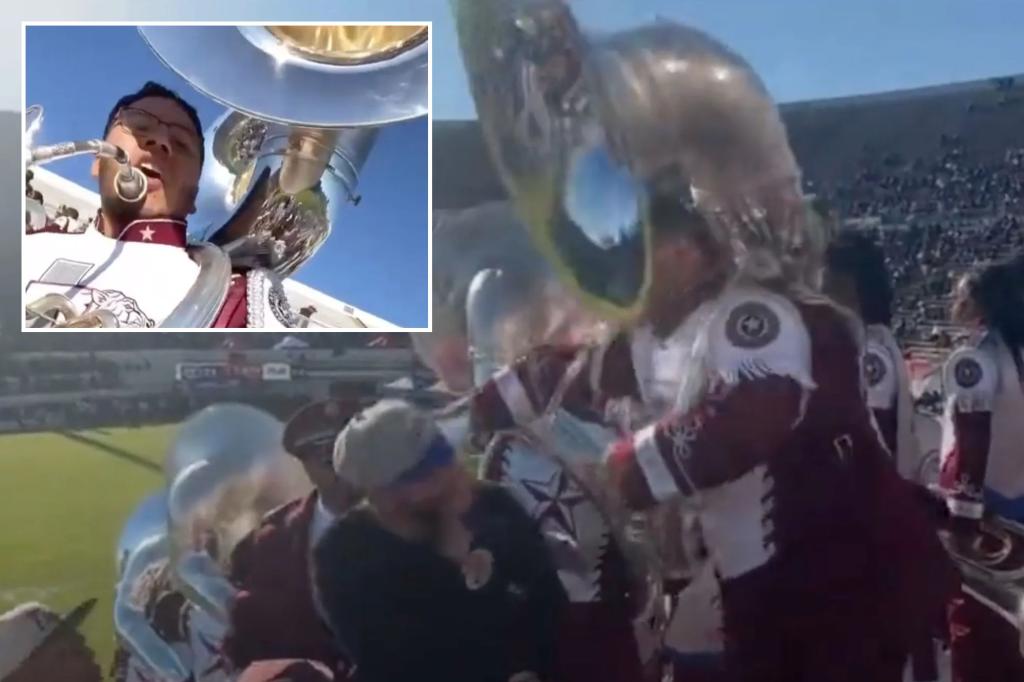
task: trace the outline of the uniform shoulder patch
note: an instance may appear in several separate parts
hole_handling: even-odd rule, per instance
[[[862,369],[864,384],[867,391],[868,404],[871,409],[891,409],[894,405],[898,388],[898,383],[894,361],[890,352],[882,345],[869,341],[864,350],[862,358]]]
[[[767,303],[757,300],[750,300],[735,306],[729,314],[726,323],[725,334],[730,343],[740,348],[753,349],[765,347],[779,338],[781,325],[779,316]]]
[[[788,376],[809,389],[814,387],[811,368],[811,346],[809,332],[799,311],[793,302],[781,295],[756,287],[739,287],[727,291],[717,300],[709,303],[713,318],[709,332],[710,369],[727,383],[771,375]]]
[[[980,348],[971,347],[957,350],[949,357],[944,368],[943,379],[947,395],[955,400],[959,410],[967,412],[990,410],[998,385],[998,367],[989,353]]]
[[[880,354],[872,349],[865,352],[864,361],[864,374],[868,387],[875,387],[882,383],[886,376],[888,370],[884,361]]]
[[[972,388],[980,383],[983,377],[983,371],[982,366],[977,359],[968,356],[958,359],[953,368],[953,374],[957,385],[963,388]]]

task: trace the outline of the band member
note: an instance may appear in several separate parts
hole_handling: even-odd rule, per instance
[[[315,550],[316,587],[333,630],[354,659],[356,679],[367,682],[425,679],[452,682],[511,682],[558,679],[552,675],[557,617],[565,598],[542,541],[528,516],[497,486],[474,483],[442,431],[427,414],[402,401],[385,400],[354,417],[339,437],[335,451],[335,467],[341,477],[367,492],[367,502],[338,521]]]
[[[991,549],[978,527],[985,513],[1024,523],[1024,459],[1019,452],[1024,433],[1024,309],[1020,302],[1024,286],[1024,257],[996,263],[964,278],[958,287],[953,308],[953,320],[974,328],[970,341],[951,355],[944,369],[945,390],[948,395],[941,476],[952,520],[953,542],[967,555],[985,554]],[[953,601],[950,610],[950,630],[954,678],[958,682],[1024,680],[1024,661],[1020,649],[1020,633],[974,597],[966,588]]]
[[[836,301],[858,315],[865,328],[863,371],[868,403],[884,440],[901,474],[908,479],[916,478],[920,457],[914,430],[914,410],[908,375],[901,351],[891,329],[893,292],[884,254],[879,246],[867,235],[849,230],[840,234],[827,248],[824,292]]]
[[[796,284],[799,268],[787,268],[781,256],[771,268],[761,252],[757,268],[775,277],[755,277],[735,268],[733,258],[709,234],[704,219],[679,204],[674,230],[656,229],[653,282],[645,326],[594,347],[539,349],[500,373],[469,401],[477,430],[498,431],[537,419],[561,384],[568,399],[602,414],[612,398],[627,398],[670,414],[609,448],[601,474],[629,505],[640,510],[683,497],[698,506],[702,532],[720,583],[728,672],[740,680],[900,680],[903,659],[893,660],[891,651],[907,651],[947,596],[948,562],[910,488],[896,473],[861,394],[858,331],[841,309]],[[643,339],[655,352],[635,352]]]
[[[559,460],[543,452],[536,439],[523,434],[511,433],[497,436],[489,446],[483,470],[484,477],[503,485],[536,522],[547,543],[570,601],[559,632],[559,679],[567,682],[600,679],[610,682],[641,681],[662,657],[658,637],[642,622],[634,622],[636,589],[617,539],[598,503]],[[581,428],[590,430],[598,442],[614,438],[617,433],[641,423],[648,412],[635,405],[619,404],[604,413],[595,412],[590,404],[567,401],[561,404]],[[715,631],[721,623],[712,612],[709,623],[707,610],[691,609],[691,601],[705,602],[701,584],[692,586],[682,599],[687,608],[676,611],[675,633],[691,628]],[[708,659],[715,657],[713,648],[708,657],[677,656],[672,662],[681,678],[688,674],[706,673]],[[653,337],[638,332],[634,339],[634,353],[655,356],[658,344],[651,343]],[[661,378],[652,373],[645,377],[646,392],[669,395],[678,382],[660,386]],[[475,358],[478,382],[483,384],[496,368],[476,353]],[[663,229],[682,228],[670,217],[656,220]],[[476,350],[494,345],[492,340],[472,338],[472,345]],[[680,647],[689,654],[703,645],[681,640]],[[551,344],[566,341],[565,335],[548,333],[544,339]],[[660,310],[673,305],[669,296],[657,303]],[[679,271],[665,267],[658,273],[664,278]],[[653,208],[657,217],[666,209],[664,203]],[[510,295],[520,294],[526,286],[519,284]],[[550,325],[543,321],[532,326],[547,329]],[[469,298],[489,302],[487,295]],[[505,334],[526,335],[518,329]],[[519,301],[519,307],[528,307],[528,301]]]
[[[868,406],[871,410],[879,430],[900,474],[909,480],[918,481],[921,460],[920,449],[914,426],[915,413],[908,375],[901,351],[891,328],[893,291],[883,251],[871,237],[860,232],[846,231],[839,235],[827,248],[823,287],[826,294],[858,316],[864,326],[865,336],[862,366]],[[930,633],[925,632],[911,653],[914,680],[938,680],[937,658]],[[936,627],[941,631],[941,617]]]
[[[334,521],[359,501],[359,493],[335,474],[332,463],[334,439],[358,408],[357,403],[329,400],[308,405],[293,416],[285,427],[284,442],[286,450],[301,461],[316,489],[309,495],[278,508],[265,517],[261,525],[240,542],[233,552],[229,577],[239,591],[231,607],[231,626],[223,648],[235,669],[244,669],[249,663],[262,659],[299,658],[322,662],[342,681],[349,666],[344,653],[336,646],[315,602],[312,584],[312,551]]]
[[[148,82],[139,90],[120,99],[110,111],[104,132],[105,140],[126,151],[132,164],[148,177],[148,191],[143,201],[131,204],[121,201],[114,188],[119,166],[113,160],[96,158],[91,171],[97,180],[101,206],[94,227],[79,233],[68,233],[54,225],[32,233],[24,242],[22,277],[27,302],[52,294],[64,295],[82,313],[106,311],[123,327],[156,327],[180,304],[195,282],[200,269],[187,252],[187,217],[194,212],[204,154],[204,139],[196,110],[177,94],[157,83]],[[291,327],[294,319],[280,282],[266,269],[235,270],[214,327]]]
[[[631,586],[625,561],[607,522],[595,503],[556,460],[541,453],[528,440],[514,436],[499,436],[489,447],[484,477],[503,486],[536,523],[547,544],[570,603],[563,612],[558,637],[558,674],[553,678],[565,682],[573,682],[600,679],[610,682],[642,682],[644,673],[631,612]]]

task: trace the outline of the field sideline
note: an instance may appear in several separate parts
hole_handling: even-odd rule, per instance
[[[0,612],[27,601],[39,601],[63,612],[92,596],[99,601],[82,628],[105,674],[108,670],[113,649],[112,609],[115,575],[115,542],[128,515],[143,498],[163,485],[161,464],[174,431],[173,425],[0,436],[0,508],[3,518],[0,540]]]

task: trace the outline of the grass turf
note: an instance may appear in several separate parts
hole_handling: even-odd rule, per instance
[[[2,435],[0,443],[0,612],[27,601],[39,601],[64,613],[91,596],[99,600],[82,629],[106,673],[113,650],[112,604],[115,576],[115,544],[126,519],[140,501],[163,484],[161,463],[173,433],[173,426],[94,430],[78,432]]]

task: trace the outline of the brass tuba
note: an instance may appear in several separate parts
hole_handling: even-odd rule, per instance
[[[239,541],[257,526],[267,512],[308,492],[311,486],[300,463],[282,450],[283,424],[270,414],[250,406],[226,403],[212,406],[200,411],[183,423],[170,449],[165,465],[165,472],[168,482],[168,550],[174,583],[184,596],[218,625],[226,628],[234,589],[227,578],[232,551]]]
[[[160,592],[170,588],[169,560],[167,538],[167,498],[164,490],[148,497],[140,503],[126,522],[117,543],[116,560],[118,581],[115,594],[113,620],[117,639],[131,657],[124,665],[144,668],[147,674],[155,673],[162,679],[171,682],[184,682],[191,677],[187,656],[180,646],[168,641],[154,628],[147,613]]]
[[[1019,631],[1020,635],[1019,653],[1024,658],[1024,524],[999,517],[982,520],[979,533],[968,546],[953,541],[953,536],[947,531],[940,532],[940,536],[963,578],[962,589]]]
[[[371,151],[380,127],[425,115],[428,110],[428,27],[424,25],[352,25],[310,26],[151,26],[139,28],[143,37],[163,62],[203,93],[226,107],[226,111],[206,132],[206,159],[193,223],[201,238],[228,250],[234,261],[269,267],[283,277],[289,276],[315,254],[338,224],[343,206],[359,204],[359,174]]]
[[[585,33],[565,0],[453,0],[458,37],[481,127],[493,161],[535,243],[560,274],[593,307],[608,319],[634,321],[643,313],[651,283],[653,222],[652,199],[664,196],[676,197],[701,213],[715,236],[741,269],[758,280],[778,276],[789,260],[804,253],[806,210],[800,187],[800,174],[778,110],[758,76],[743,59],[705,33],[669,20],[599,36]]]

